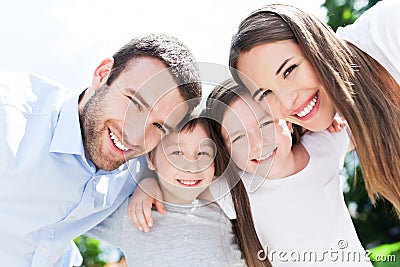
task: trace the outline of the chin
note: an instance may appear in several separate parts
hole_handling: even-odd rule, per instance
[[[309,130],[314,132],[318,132],[326,129],[332,124],[334,116],[334,114],[330,116],[325,116],[323,119],[321,118],[316,117],[309,121],[304,122],[302,121],[298,122],[298,124]]]

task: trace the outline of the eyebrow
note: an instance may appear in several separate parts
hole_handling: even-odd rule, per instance
[[[294,57],[289,57],[291,58],[286,59],[280,66],[276,72],[275,75],[278,75],[283,68],[287,63],[289,61]]]
[[[268,121],[273,121],[274,119],[272,115],[267,112],[266,114],[262,116],[259,120],[260,122],[265,120],[268,119]]]

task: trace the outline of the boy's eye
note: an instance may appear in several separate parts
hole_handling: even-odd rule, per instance
[[[197,154],[203,156],[203,155],[207,156],[211,156],[211,154],[210,153],[205,151],[202,151]]]
[[[284,71],[283,76],[284,79],[288,77],[287,76],[298,66],[295,64],[292,65]]]

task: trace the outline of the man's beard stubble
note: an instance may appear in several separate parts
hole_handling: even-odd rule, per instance
[[[95,165],[97,169],[102,169],[107,171],[114,170],[126,162],[125,158],[107,158],[107,154],[102,151],[102,146],[108,141],[104,140],[104,132],[107,131],[106,121],[104,111],[107,101],[106,101],[109,88],[107,85],[102,85],[86,103],[80,116],[81,131],[84,149],[86,157]]]

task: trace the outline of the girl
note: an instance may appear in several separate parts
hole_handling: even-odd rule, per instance
[[[128,216],[128,200],[111,216],[95,228],[90,231],[89,235],[113,244],[119,247],[123,250],[129,266],[244,266],[246,262],[242,259],[240,249],[234,241],[236,238],[232,229],[232,223],[222,212],[218,205],[211,202],[213,200],[209,192],[208,187],[215,175],[220,176],[224,171],[229,172],[223,152],[214,141],[215,137],[210,129],[209,122],[204,118],[197,118],[191,120],[180,130],[166,136],[156,148],[148,154],[147,161],[149,168],[156,171],[163,196],[168,214],[164,216],[154,212],[155,224],[152,231],[146,235],[133,226]],[[250,255],[255,255],[261,248],[251,220],[248,220],[248,227],[243,227],[243,231],[237,233],[237,237],[248,266],[270,266],[268,260],[259,261],[248,259]],[[238,200],[234,207],[247,216],[252,217],[247,205],[242,205]],[[238,215],[238,225],[243,224]]]
[[[400,89],[399,85],[400,79],[400,30],[398,29],[400,1],[384,0],[364,13],[353,25],[346,27],[338,32],[346,41],[342,41],[329,27],[313,16],[288,5],[268,5],[252,13],[241,22],[237,33],[233,36],[229,61],[235,80],[248,89],[255,100],[271,108],[274,117],[281,118],[300,125],[312,131],[320,131],[330,124],[335,113],[339,112],[347,121],[352,132],[366,185],[370,197],[373,201],[381,195],[392,202],[398,213],[400,212]]]
[[[220,134],[236,165],[244,171],[242,177],[248,190],[254,222],[258,235],[273,266],[309,266],[313,263],[323,266],[372,266],[358,239],[344,200],[339,178],[339,171],[349,144],[349,140],[346,130],[331,133],[326,130],[316,133],[306,132],[301,138],[301,142],[292,139],[292,123],[279,119],[273,119],[251,96],[247,91],[230,80],[213,90],[207,100],[207,111],[214,122],[212,127]],[[229,209],[225,204],[220,205]]]

